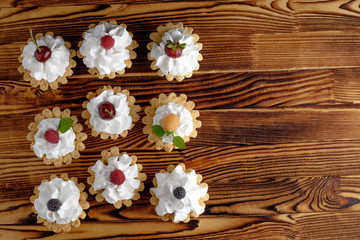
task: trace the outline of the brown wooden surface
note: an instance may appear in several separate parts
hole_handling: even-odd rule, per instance
[[[360,90],[360,11],[358,1],[326,1],[312,0],[222,2],[206,1],[181,3],[166,1],[70,1],[4,0],[0,4],[0,132],[0,239],[111,239],[119,237],[136,239],[360,239]],[[82,34],[89,24],[111,19],[126,23],[139,45],[135,50],[138,56],[124,76],[102,80],[90,75],[81,60],[76,58],[78,65],[68,83],[55,90],[42,91],[31,87],[17,70],[19,49],[28,39],[28,28],[32,27],[35,33],[51,31],[69,41],[76,50]],[[91,206],[80,228],[67,233],[56,234],[37,224],[29,199],[35,186],[52,174],[67,173],[85,183],[88,176],[87,168],[100,158],[100,152],[114,146],[137,156],[148,177],[140,199],[133,202],[133,206],[116,210],[111,204],[97,203],[93,196],[89,197]],[[128,89],[144,110],[151,99],[161,93],[185,93],[196,105],[203,125],[198,131],[198,137],[191,140],[186,149],[171,152],[157,151],[142,132],[143,125],[139,120],[126,138],[115,141],[92,137],[81,116],[83,102],[87,93],[108,84]],[[149,190],[154,174],[168,165],[182,163],[203,175],[203,181],[208,183],[210,197],[204,214],[186,224],[176,224],[161,221],[150,204]],[[28,125],[42,109],[55,107],[69,108],[78,116],[88,135],[81,157],[68,166],[57,167],[44,165],[32,152],[26,139]],[[204,46],[202,52],[204,59],[194,76],[180,83],[166,81],[150,69],[150,63],[147,59],[149,35],[156,27],[170,21],[181,21],[194,28]]]

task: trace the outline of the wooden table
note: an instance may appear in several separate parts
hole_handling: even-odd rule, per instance
[[[167,1],[126,1],[126,5],[114,0],[102,1],[66,1],[6,0],[0,2],[0,63],[0,239],[110,239],[121,237],[132,239],[172,238],[177,239],[360,239],[360,60],[360,10],[358,1],[328,1],[312,0],[225,2],[204,1],[200,2],[174,3]],[[80,59],[76,58],[78,65],[68,83],[55,90],[42,91],[31,87],[17,70],[19,49],[29,39],[28,28],[32,27],[35,33],[51,31],[69,41],[75,50],[89,24],[111,19],[125,23],[140,46],[135,50],[138,56],[124,76],[101,80],[89,73]],[[148,178],[140,198],[130,207],[117,210],[110,204],[96,202],[94,196],[88,196],[91,206],[80,227],[68,233],[55,234],[37,223],[29,200],[35,186],[52,174],[67,173],[85,183],[89,174],[86,170],[100,158],[100,151],[117,145],[122,150],[137,156]],[[203,125],[198,131],[198,137],[191,140],[186,149],[171,152],[157,151],[142,132],[144,125],[139,121],[125,139],[105,140],[91,136],[81,116],[83,102],[87,93],[105,85],[120,86],[129,90],[142,108],[141,117],[150,100],[162,93],[184,93],[195,103]],[[154,174],[169,165],[183,163],[201,174],[208,185],[210,197],[204,214],[186,224],[176,224],[161,221],[150,204],[149,190]],[[33,154],[26,138],[28,125],[42,109],[56,107],[71,109],[83,125],[88,138],[85,142],[86,148],[71,165],[59,167],[47,166]],[[194,76],[181,82],[168,82],[150,69],[150,63],[147,59],[149,36],[158,26],[171,21],[183,23],[194,28],[204,46],[201,52],[204,59]]]

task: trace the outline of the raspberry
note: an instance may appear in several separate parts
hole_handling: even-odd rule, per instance
[[[101,46],[106,49],[107,49],[107,50],[112,48],[114,46],[115,40],[109,35],[105,35],[105,36],[101,38]]]
[[[125,181],[125,177],[124,173],[120,170],[114,170],[110,175],[110,180],[113,184],[117,185],[121,185]]]
[[[49,129],[45,132],[45,134],[44,135],[46,140],[51,143],[56,144],[59,142],[60,138],[59,134],[57,130]]]
[[[181,199],[185,197],[186,195],[186,190],[182,187],[176,187],[178,188],[174,189],[173,193],[174,197],[180,200]]]

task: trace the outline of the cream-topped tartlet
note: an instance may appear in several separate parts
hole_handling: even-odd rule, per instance
[[[91,194],[96,194],[96,200],[100,202],[105,200],[109,203],[114,205],[116,208],[120,208],[123,204],[128,207],[132,204],[132,200],[136,200],[140,198],[140,196],[138,192],[144,190],[144,185],[143,181],[146,180],[146,174],[139,172],[143,169],[141,164],[136,164],[137,159],[135,155],[130,156],[125,153],[120,153],[118,147],[112,147],[109,152],[105,150],[101,153],[102,159],[97,161],[93,166],[89,167],[88,171],[92,176],[88,178],[88,182],[91,186],[90,191]]]
[[[81,115],[86,119],[86,123],[92,130],[92,135],[97,136],[99,135],[104,139],[110,138],[117,139],[119,135],[123,137],[127,136],[129,130],[134,126],[134,122],[138,121],[140,117],[137,113],[141,110],[140,106],[134,104],[136,100],[133,96],[130,96],[129,90],[123,90],[119,87],[104,86],[104,89],[99,89],[94,93],[90,91],[87,95],[87,99],[90,101],[84,101],[83,106],[86,110]]]
[[[167,80],[172,81],[175,77],[180,83],[185,77],[187,78],[191,77],[194,70],[199,70],[199,63],[202,59],[202,55],[198,52],[202,49],[202,44],[197,42],[200,37],[196,34],[192,34],[193,29],[188,27],[184,27],[182,22],[176,24],[168,23],[164,26],[159,26],[156,32],[151,33],[150,38],[153,42],[149,43],[147,47],[151,51],[148,55],[148,59],[152,61],[151,68],[154,70],[159,69],[157,73],[161,76],[165,75]]]
[[[46,180],[43,180],[40,186],[36,187],[34,191],[35,195],[30,198],[31,203],[33,203],[33,210],[37,215],[37,223],[43,223],[47,228],[57,232],[63,231],[67,232],[71,230],[71,227],[78,227],[81,225],[79,218],[84,219],[86,215],[84,209],[89,209],[89,204],[86,200],[87,196],[86,192],[83,192],[86,186],[82,183],[78,183],[76,178],[69,179],[68,174],[62,174],[60,178],[55,175],[50,176],[50,181]]]
[[[27,136],[27,138],[31,143],[30,147],[38,158],[44,159],[44,163],[48,165],[53,163],[56,166],[60,166],[63,164],[61,163],[70,164],[73,158],[76,159],[80,157],[79,151],[85,150],[85,145],[81,142],[88,138],[86,134],[81,132],[83,128],[81,124],[77,123],[78,120],[76,116],[70,116],[71,112],[68,108],[62,111],[56,106],[52,111],[48,109],[44,109],[41,114],[35,115],[35,122],[30,123],[28,127],[31,132]]]
[[[83,41],[79,42],[79,46],[78,57],[83,58],[84,64],[88,67],[91,74],[97,74],[99,78],[107,77],[111,78],[115,78],[115,73],[122,74],[125,72],[125,67],[131,68],[131,59],[136,59],[136,53],[132,50],[138,46],[137,42],[133,38],[133,34],[126,30],[126,25],[124,24],[117,25],[116,21],[112,20],[108,22],[104,20],[97,25],[93,24],[89,25],[89,30],[83,33]]]
[[[201,175],[195,173],[195,171],[191,169],[186,170],[184,164],[179,164],[178,166],[170,165],[168,166],[167,171],[162,170],[160,173],[156,173],[153,180],[154,188],[149,189],[152,196],[150,200],[152,205],[156,205],[155,210],[158,216],[162,216],[163,221],[171,220],[175,223],[182,221],[185,223],[189,221],[191,217],[197,217],[205,211],[205,201],[209,200],[209,195],[207,194],[208,186],[206,183],[201,183],[202,177]]]
[[[192,101],[186,102],[187,98],[185,94],[181,94],[178,98],[175,93],[170,93],[168,97],[164,94],[160,94],[158,99],[154,97],[150,102],[151,106],[145,109],[146,116],[143,119],[143,123],[146,125],[143,130],[144,133],[149,135],[148,140],[156,143],[156,149],[160,150],[164,148],[167,152],[171,152],[174,147],[179,148],[185,148],[185,143],[189,141],[191,136],[192,137],[196,138],[197,134],[196,128],[201,127],[201,121],[196,119],[199,115],[198,111],[192,109],[196,106]]]
[[[63,84],[67,83],[67,77],[73,74],[72,68],[76,66],[76,62],[72,59],[76,54],[75,50],[68,49],[72,46],[69,42],[65,42],[61,36],[54,37],[54,33],[49,32],[44,35],[40,33],[37,34],[34,39],[32,35],[32,31],[30,30],[31,37],[25,46],[20,48],[22,53],[18,60],[23,64],[18,69],[19,72],[24,73],[24,80],[31,82],[32,87],[36,87],[40,86],[40,89],[44,91],[48,89],[49,85],[53,89],[57,89],[59,83]]]

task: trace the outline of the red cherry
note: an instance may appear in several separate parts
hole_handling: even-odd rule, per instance
[[[41,62],[45,62],[46,61],[50,58],[52,53],[50,49],[46,46],[40,46],[41,52],[37,49],[35,50],[34,55],[37,61]]]
[[[46,140],[51,143],[56,144],[59,142],[60,138],[59,134],[57,130],[49,129],[45,132],[45,134],[44,135]]]
[[[113,47],[115,42],[115,40],[109,35],[105,35],[105,36],[101,38],[101,46],[106,49],[108,50],[109,49]]]
[[[176,58],[180,57],[182,53],[182,49],[178,48],[175,51],[171,48],[166,47],[169,45],[167,43],[164,49],[165,51],[165,52],[169,57]]]
[[[124,173],[120,170],[113,170],[115,171],[111,172],[110,176],[110,180],[113,184],[117,185],[121,185],[125,181],[125,177]]]
[[[113,119],[115,116],[115,109],[113,104],[109,102],[105,102],[101,104],[100,104],[98,109],[99,111],[99,115],[101,119]]]

